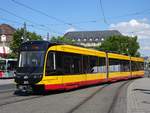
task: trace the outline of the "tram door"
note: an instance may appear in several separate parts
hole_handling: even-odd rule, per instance
[[[82,64],[82,55],[70,53],[64,53],[63,58],[63,66],[64,70],[63,83],[68,86],[68,85],[72,85],[73,87],[75,84],[75,87],[79,85],[81,85],[79,84],[85,80],[85,75],[83,74],[82,67],[83,67]]]
[[[46,65],[46,69],[45,74],[46,78],[45,78],[48,83],[55,84],[62,84],[62,76],[59,76],[63,74],[63,70],[61,69],[62,65],[61,60],[62,62],[61,58],[60,54],[59,54],[56,52],[49,52],[47,58]]]

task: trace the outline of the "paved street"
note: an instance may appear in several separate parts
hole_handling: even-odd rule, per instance
[[[1,83],[0,88],[0,113],[149,113],[150,111],[150,106],[149,108],[150,102],[150,89],[149,85],[150,81],[150,78],[139,78],[141,79],[136,79],[128,81],[124,81],[110,84],[106,84],[95,86],[90,87],[66,92],[52,93],[51,93],[44,95],[38,95],[20,96],[14,95],[15,87],[13,80],[5,80],[5,82],[8,81],[8,82],[2,85],[2,80],[0,80]]]
[[[0,92],[11,90],[15,90],[15,84],[13,79],[0,79]]]
[[[14,79],[0,79],[0,85],[11,84],[15,84]]]
[[[13,94],[13,91],[9,92],[5,92],[1,94],[0,95],[1,100],[0,103],[0,113],[10,113],[8,112],[15,113],[108,113],[116,109],[116,106],[113,106],[114,102],[112,101],[116,100],[116,93],[120,90],[119,87],[125,84],[125,88],[124,86],[123,88],[125,91],[129,82],[125,81],[122,82],[119,82],[111,84],[107,84],[80,89],[72,91],[48,94],[44,96],[40,95],[22,96],[17,96]],[[124,99],[122,102],[121,100],[121,105],[125,108],[126,108],[126,102]],[[123,112],[121,113],[126,113],[126,109],[122,110],[123,109],[118,109],[118,113]],[[120,92],[118,96],[120,96],[125,99],[126,99],[126,93],[122,96]]]

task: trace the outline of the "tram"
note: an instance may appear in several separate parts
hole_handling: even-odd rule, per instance
[[[16,70],[17,64],[17,59],[10,59],[0,58],[0,78],[4,79],[7,78],[14,78],[15,68]]]
[[[19,56],[18,61],[18,66],[16,72],[15,80],[18,89],[25,92],[28,91],[35,91],[42,90],[46,91],[53,90],[67,90],[80,87],[94,84],[98,84],[108,82],[112,82],[120,80],[124,80],[133,78],[142,77],[144,76],[144,58],[132,57],[120,54],[112,53],[101,51],[94,50],[76,46],[63,44],[51,43],[47,41],[29,41],[22,44],[20,48]]]

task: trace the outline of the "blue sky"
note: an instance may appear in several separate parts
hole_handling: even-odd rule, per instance
[[[9,24],[16,28],[22,27],[24,22],[26,22],[28,30],[36,33],[46,37],[47,32],[49,32],[51,36],[55,36],[62,35],[68,31],[82,31],[105,30],[112,29],[119,30],[122,34],[127,35],[133,36],[138,35],[138,40],[141,46],[140,51],[143,56],[150,56],[150,4],[150,0],[101,0],[102,5],[104,13],[103,17],[100,0],[1,0],[0,7],[0,24],[5,23]],[[18,4],[18,2],[27,6],[29,6],[28,8]],[[36,12],[38,9],[42,13]],[[28,9],[30,7],[36,10]],[[40,13],[46,14],[44,15]],[[104,20],[105,17],[105,22]]]

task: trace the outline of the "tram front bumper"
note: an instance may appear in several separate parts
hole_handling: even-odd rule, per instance
[[[23,85],[17,84],[17,89],[22,92],[26,93],[30,93],[33,92],[33,87],[32,89],[31,85]]]

